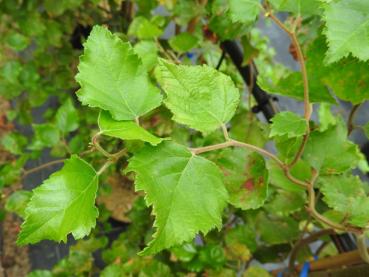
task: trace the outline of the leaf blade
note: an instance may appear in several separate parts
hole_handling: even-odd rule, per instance
[[[148,206],[153,206],[153,213],[156,217],[154,225],[157,229],[153,239],[141,253],[143,255],[156,253],[165,248],[193,239],[197,232],[206,233],[214,227],[221,228],[221,214],[226,204],[228,196],[223,184],[220,170],[211,162],[199,156],[194,156],[184,146],[171,142],[164,142],[155,148],[147,146],[130,160],[127,171],[132,171],[136,173],[136,190],[144,190],[146,194],[146,202]]]
[[[167,96],[164,102],[174,115],[173,120],[205,133],[213,131],[232,118],[238,105],[240,96],[238,90],[229,77],[208,66],[196,66],[176,65],[161,59],[159,63],[157,74],[157,79]]]
[[[101,111],[99,115],[98,122],[101,134],[117,138],[124,140],[140,140],[145,142],[149,142],[150,144],[155,145],[159,144],[163,139],[157,137],[153,135],[132,121],[117,121],[113,119],[109,113],[105,111]]]
[[[100,26],[95,26],[85,44],[84,54],[80,58],[79,71],[75,78],[81,87],[77,94],[80,101],[85,105],[92,107],[98,107],[104,110],[108,110],[116,120],[132,120],[148,112],[157,107],[161,104],[162,97],[158,89],[149,80],[141,61],[129,43],[125,43],[118,37],[105,28]]]
[[[34,189],[31,199],[25,211],[26,217],[17,240],[17,244],[22,245],[37,242],[44,239],[48,239],[58,241],[66,241],[68,233],[72,233],[76,239],[86,236],[95,225],[95,220],[98,215],[98,211],[95,205],[95,200],[98,183],[98,176],[95,171],[88,163],[76,156],[72,156],[65,164],[61,170],[53,174],[40,186]]]

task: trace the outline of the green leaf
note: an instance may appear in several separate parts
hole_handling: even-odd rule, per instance
[[[165,103],[174,115],[173,120],[205,133],[213,131],[231,119],[234,114],[239,102],[240,94],[231,79],[231,78],[206,65],[200,66],[175,65],[164,60],[160,60],[157,73],[158,81],[165,92],[167,96]]]
[[[259,55],[259,50],[255,47],[252,44],[250,40],[251,39],[246,36],[244,36],[241,38],[241,42],[244,56],[243,55],[243,60],[242,65],[245,66],[247,65],[254,59]]]
[[[342,176],[332,176],[321,178],[320,182],[322,183],[320,188],[324,196],[323,200],[327,203],[328,206],[335,210],[344,214],[349,223],[361,227],[367,226],[369,221],[369,199],[364,190],[364,185],[357,176],[348,176],[344,175]]]
[[[117,138],[124,140],[141,140],[147,142],[153,145],[159,144],[163,139],[157,137],[153,135],[140,126],[136,122],[130,121],[117,121],[113,119],[109,113],[105,111],[101,111],[99,115],[98,122],[101,134]]]
[[[54,240],[58,242],[62,241],[66,242],[68,233],[72,233],[75,239],[79,239],[89,234],[91,230],[95,225],[95,221],[98,215],[98,211],[95,205],[95,200],[98,184],[98,176],[95,171],[88,163],[76,156],[72,156],[70,159],[66,160],[63,168],[59,171],[53,174],[40,186],[34,189],[31,199],[25,211],[26,216],[25,221],[21,227],[21,231],[18,237],[17,244],[22,245],[32,243],[36,243],[41,240],[47,239]]]
[[[221,40],[234,39],[243,35],[249,32],[249,26],[240,22],[233,22],[230,17],[229,13],[222,13],[224,14],[217,15],[213,15],[211,19],[210,18],[209,26],[210,30],[216,34]]]
[[[323,62],[327,46],[324,36],[319,36],[309,47],[306,53],[307,58],[306,65],[308,74],[311,102],[325,102],[335,104],[335,101],[328,92],[327,88],[341,99],[357,104],[369,99],[369,90],[365,89],[369,84],[369,77],[367,73],[369,70],[369,64],[358,60],[352,57],[344,59],[332,65],[327,65]],[[275,91],[278,93],[296,98],[302,100],[303,98],[303,84],[301,74],[297,72],[294,72],[289,75],[281,79],[275,88],[268,91]]]
[[[269,203],[266,204],[266,208],[267,210],[276,214],[284,215],[288,215],[297,211],[301,210],[304,206],[306,198],[306,193],[304,192],[294,192],[282,190],[278,190]]]
[[[121,264],[111,264],[104,268],[104,269],[101,273],[101,277],[115,277],[124,276],[125,273],[123,268]]]
[[[13,49],[17,51],[19,51],[23,50],[29,45],[30,41],[31,40],[27,37],[21,34],[16,32],[13,32],[7,36],[6,39],[6,43]]]
[[[300,193],[305,190],[291,181],[286,177],[283,171],[276,163],[272,161],[268,161],[267,166],[269,173],[270,184],[274,186],[289,192],[293,192]],[[307,163],[303,161],[299,161],[291,170],[291,175],[301,180],[310,179],[311,175],[310,171],[310,167]]]
[[[234,116],[231,121],[230,137],[234,139],[261,147],[264,147],[266,142],[268,141],[269,126],[265,123],[264,123],[257,119],[253,113],[248,111],[245,111]]]
[[[336,125],[337,121],[336,117],[332,114],[331,109],[331,105],[327,103],[321,103],[318,111],[320,127],[320,131],[324,131],[328,129],[331,125],[332,126]]]
[[[247,268],[247,269],[242,276],[243,277],[270,277],[272,276],[268,271],[261,267],[257,266],[251,266]]]
[[[262,6],[261,5],[260,0],[229,0],[229,10],[230,16],[233,22],[240,22],[245,24],[249,24],[255,22],[258,15],[261,10]]]
[[[323,62],[325,42],[323,38],[318,38],[308,49],[305,56],[309,57],[306,61],[306,67],[308,75],[309,85],[309,94],[311,102],[326,102],[335,104],[336,100],[330,94],[326,84],[326,77],[331,70],[337,71],[338,70],[342,70],[342,68],[327,68]],[[264,78],[258,78],[259,85],[267,91],[271,93],[279,94],[295,98],[299,100],[304,100],[304,89],[302,76],[300,72],[289,71],[289,73],[284,75],[276,84],[271,84]]]
[[[258,84],[265,90],[271,93],[276,94],[282,95],[297,99],[302,101],[304,99],[303,92],[303,81],[300,72],[292,72],[282,77],[276,84],[269,84],[266,80],[262,79],[258,79]],[[322,85],[317,78],[314,78],[314,74],[311,74],[312,71],[308,70],[309,74],[309,80],[313,80],[309,82],[310,92],[310,100],[312,103],[319,102],[335,103],[336,102],[332,96],[328,92],[327,88]]]
[[[92,31],[87,41],[84,45],[85,49],[84,54],[80,59],[79,70],[76,79],[82,87],[77,93],[79,100],[85,105],[96,107],[109,111],[115,120],[131,120],[144,114],[159,106],[162,99],[158,89],[151,83],[139,57],[135,54],[133,49],[129,43],[125,43],[116,35],[111,34],[111,32],[105,28],[100,26],[95,26]]]
[[[44,2],[44,6],[47,12],[49,13],[57,16],[62,14],[67,10],[74,9],[82,5],[82,4],[84,0],[63,0],[55,2],[56,1],[50,0],[45,0]]]
[[[146,17],[140,16],[136,16],[133,20],[130,25],[128,31],[128,35],[132,35],[142,40],[146,39],[150,39],[159,37],[163,32],[163,30],[152,21],[148,20]]]
[[[281,112],[276,115],[272,118],[272,123],[271,128],[270,137],[287,135],[288,138],[303,136],[306,132],[308,127],[306,120],[298,115],[292,112],[287,111],[285,112]]]
[[[228,245],[236,243],[240,243],[246,245],[248,249],[252,252],[254,252],[257,248],[256,236],[255,231],[249,226],[251,225],[241,224],[243,225],[238,225],[235,227],[229,230],[226,234],[225,241]]]
[[[60,138],[60,134],[59,131],[54,124],[46,123],[44,124],[35,124],[33,125],[34,133],[34,140],[32,144],[30,145],[30,149],[35,150],[40,150],[46,147],[51,147],[55,145],[59,142]]]
[[[140,58],[142,61],[143,67],[147,70],[145,71],[149,71],[153,69],[157,63],[158,57],[158,51],[157,47],[155,43],[151,41],[141,41],[134,45],[134,50]]]
[[[198,42],[198,38],[195,36],[187,32],[183,32],[171,38],[170,37],[169,44],[176,52],[183,53],[188,51],[195,47],[197,47],[196,46]]]
[[[7,198],[5,206],[5,209],[10,212],[13,212],[22,217],[26,216],[25,215],[25,210],[26,206],[30,199],[32,194],[31,192],[23,190],[20,190],[13,193]]]
[[[27,277],[53,277],[53,275],[51,271],[47,270],[37,270],[33,271],[27,274]]]
[[[152,254],[193,239],[198,232],[206,233],[215,227],[221,228],[222,222],[222,212],[228,199],[227,191],[224,186],[222,173],[217,166],[205,158],[194,155],[184,146],[171,142],[164,142],[156,147],[146,146],[130,160],[127,170],[136,172],[135,182],[137,191],[144,190],[146,194],[146,202],[148,206],[153,206],[153,213],[156,217],[154,225],[157,229],[153,239],[141,253],[145,255]]]
[[[324,18],[326,25],[325,33],[328,42],[329,48],[327,53],[326,60],[329,63],[335,62],[351,54],[361,60],[366,61],[369,59],[369,2],[365,0],[355,0],[347,1],[342,0],[338,1],[333,1],[325,5]]]
[[[74,106],[71,99],[69,97],[58,110],[55,117],[56,121],[56,124],[60,131],[64,133],[68,133],[77,129],[79,125],[78,122],[79,120],[77,111]]]
[[[229,202],[236,207],[244,210],[251,209],[256,209],[262,206],[267,198],[268,190],[268,174],[263,157],[257,154],[254,154],[242,148],[229,149],[231,148],[223,150],[217,160],[217,162],[223,171],[225,176],[225,184],[230,196]]]
[[[323,132],[315,131],[311,133],[303,155],[303,159],[309,162],[315,169],[319,170],[321,174],[338,174],[355,167],[361,159],[357,145],[351,142],[347,138],[347,131],[344,123],[340,122],[340,123]]]
[[[197,250],[193,243],[185,243],[181,245],[180,246],[174,247],[170,249],[171,253],[179,260],[183,262],[188,262],[192,260],[195,256],[197,254]]]
[[[297,238],[299,234],[299,229],[298,222],[290,217],[268,217],[264,212],[260,212],[257,217],[257,229],[260,233],[260,239],[270,245],[279,244],[290,242]]]
[[[286,163],[293,162],[291,161],[295,158],[296,154],[300,147],[302,142],[303,138],[302,136],[298,137],[288,138],[287,135],[283,135],[285,136],[276,136],[274,139],[275,145],[277,149],[278,155],[279,158]]]
[[[23,154],[24,152],[23,148],[26,146],[27,142],[27,138],[20,134],[15,132],[9,132],[4,135],[1,139],[1,144],[4,148],[6,150],[13,154]]]
[[[319,0],[270,0],[269,2],[271,3],[276,10],[281,11],[292,12],[292,13],[304,16],[320,14],[319,13],[320,4]]]

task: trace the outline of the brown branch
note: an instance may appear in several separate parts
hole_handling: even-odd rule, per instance
[[[325,271],[329,269],[336,269],[343,266],[348,266],[362,263],[362,258],[361,260],[360,254],[358,250],[354,250],[354,251],[347,252],[334,256],[332,256],[315,261],[310,262],[310,270],[311,272],[320,271]],[[272,275],[277,276],[278,272],[284,271],[284,268],[279,268],[281,269],[272,270]],[[303,264],[300,264],[295,266],[295,267],[298,272],[302,270]]]
[[[358,103],[360,104],[353,105],[353,106],[350,112],[347,123],[348,133],[348,137],[351,134],[355,127],[354,122],[355,116],[362,103]]]
[[[311,181],[307,183],[308,197],[308,207],[306,208],[310,215],[320,222],[334,229],[342,231],[347,231],[351,232],[355,234],[362,234],[363,230],[360,228],[355,227],[350,225],[345,225],[338,223],[336,223],[327,218],[318,212],[316,211],[315,204],[316,203],[315,198],[314,184],[318,176],[318,173],[314,170],[313,175]]]
[[[289,267],[289,272],[294,272],[295,268],[295,263],[297,255],[299,252],[304,246],[309,244],[317,240],[321,237],[327,235],[335,234],[335,231],[332,229],[323,229],[321,230],[316,232],[298,241],[294,246],[292,250],[290,255],[289,264],[288,269]]]
[[[200,154],[202,153],[211,151],[225,148],[230,147],[241,147],[249,149],[262,155],[270,158],[274,160],[280,167],[284,168],[285,166],[283,162],[276,156],[270,152],[254,145],[241,142],[235,140],[229,139],[229,140],[223,143],[208,146],[196,148],[190,148],[190,151],[194,154]]]
[[[275,161],[280,168],[282,169],[285,174],[285,175],[289,180],[303,188],[307,188],[307,182],[302,181],[292,176],[287,165],[282,162],[279,158],[270,152],[254,145],[241,142],[235,140],[229,139],[229,140],[223,143],[208,146],[196,148],[190,148],[189,150],[195,155],[200,154],[206,152],[222,149],[229,147],[243,147],[258,153]]]
[[[305,147],[309,138],[310,131],[306,131],[308,132],[303,136],[303,139],[295,156],[291,163],[288,164],[289,168],[291,168],[299,161],[303,154],[305,149]],[[309,130],[309,125],[308,128]]]
[[[22,176],[22,178],[26,177],[26,176],[34,173],[41,170],[54,165],[62,163],[66,160],[64,159],[58,159],[60,160],[56,160],[45,163],[41,165],[28,170],[24,170]]]
[[[369,254],[367,249],[366,240],[366,235],[365,233],[361,233],[363,234],[356,235],[357,241],[357,245],[360,256],[363,260],[365,262],[369,264]]]
[[[267,11],[265,16],[271,18],[271,20],[277,24],[281,29],[285,31],[290,38],[291,41],[296,50],[297,57],[298,63],[299,61],[303,81],[304,93],[304,116],[308,127],[304,136],[301,144],[293,160],[289,165],[290,168],[297,163],[300,159],[303,153],[310,134],[309,122],[311,117],[312,111],[312,106],[309,99],[309,84],[307,71],[305,61],[302,50],[297,38],[295,31],[290,30],[273,14],[267,5]]]

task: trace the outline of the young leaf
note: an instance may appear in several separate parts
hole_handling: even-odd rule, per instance
[[[155,136],[150,133],[136,123],[132,121],[117,121],[112,118],[109,112],[101,111],[99,115],[98,122],[101,134],[117,138],[124,140],[141,140],[147,142],[153,145],[159,144],[163,140]]]
[[[344,123],[340,122],[336,125],[323,132],[317,131],[312,132],[305,148],[303,158],[322,174],[338,174],[355,167],[361,159],[357,145],[347,140],[347,132]]]
[[[29,148],[33,150],[40,150],[46,147],[51,147],[55,145],[59,142],[60,138],[60,133],[59,131],[54,124],[44,123],[46,124],[33,124],[34,133],[35,133],[34,137],[34,141],[32,143]]]
[[[32,194],[30,191],[20,190],[18,190],[11,194],[6,201],[5,208],[8,212],[13,212],[22,217],[26,216],[25,215],[25,210],[26,206],[30,199]]]
[[[327,63],[335,62],[351,54],[361,60],[366,61],[369,59],[369,2],[366,0],[352,0],[350,1],[341,0],[337,1],[332,1],[328,4],[325,5],[324,18],[326,22],[326,28],[325,32],[329,47],[326,58]]]
[[[337,118],[332,114],[331,109],[331,105],[327,103],[321,103],[318,111],[320,127],[320,131],[324,131],[328,129],[331,126],[335,125],[337,122]]]
[[[288,215],[297,211],[303,208],[305,203],[306,197],[306,193],[304,192],[293,192],[282,190],[277,190],[276,194],[272,197],[271,201],[265,205],[266,210],[276,214],[284,215]]]
[[[136,16],[133,20],[130,25],[128,31],[128,35],[133,35],[137,37],[142,40],[146,39],[150,39],[158,37],[163,33],[163,30],[154,22],[149,20],[145,17],[141,16]]]
[[[160,105],[162,97],[158,89],[151,83],[139,57],[135,53],[130,44],[122,41],[118,36],[114,35],[106,28],[99,26],[95,26],[92,31],[87,41],[84,45],[85,49],[84,54],[80,57],[79,72],[75,78],[82,87],[77,93],[79,99],[84,105],[88,105],[92,107],[98,107],[104,110],[108,110],[116,120],[132,120],[152,110]]]
[[[285,191],[295,193],[299,193],[304,192],[304,189],[291,181],[286,177],[282,169],[274,162],[269,160],[267,166],[269,173],[270,180],[270,184]],[[310,167],[308,163],[301,160],[291,169],[291,174],[295,177],[301,180],[311,179]]]
[[[164,60],[160,60],[157,73],[159,83],[167,95],[165,103],[174,115],[173,119],[178,122],[205,133],[213,131],[231,119],[234,114],[239,102],[240,94],[231,79],[231,78],[206,65],[200,66],[175,65]]]
[[[324,195],[323,199],[328,205],[330,207],[336,211],[343,213],[351,224],[361,227],[367,226],[369,219],[369,199],[365,193],[363,184],[357,176],[344,176],[333,176],[325,177],[321,179],[322,184],[320,189]]]
[[[17,154],[19,155],[24,153],[24,148],[27,144],[27,138],[24,136],[14,131],[12,132],[7,133],[1,137],[0,142],[3,148],[13,154]]]
[[[76,130],[78,127],[78,115],[77,111],[73,105],[72,101],[68,98],[65,102],[58,110],[56,114],[56,124],[60,131],[64,133],[67,133]]]
[[[196,46],[198,42],[198,38],[195,36],[187,32],[183,32],[173,37],[169,40],[169,45],[176,51],[180,53],[186,52],[190,50]]]
[[[229,202],[236,207],[244,210],[251,209],[256,209],[262,206],[267,198],[268,190],[268,174],[263,157],[257,154],[253,154],[246,150],[241,148],[237,148],[233,149],[224,149],[217,160],[217,162],[223,171],[225,176],[225,184],[230,196]]]
[[[252,252],[254,252],[257,248],[256,236],[255,232],[251,226],[246,224],[241,224],[243,225],[237,225],[226,233],[225,241],[227,245],[238,243],[246,245],[248,249]]]
[[[287,135],[289,137],[287,138],[297,137],[301,136],[305,134],[308,127],[307,123],[305,119],[292,112],[287,111],[285,112],[281,112],[274,116],[272,120],[271,130],[270,135],[270,137]]]
[[[40,186],[34,189],[31,199],[25,211],[25,222],[22,224],[21,231],[18,237],[17,244],[22,245],[32,243],[36,243],[41,240],[48,239],[53,240],[58,242],[67,240],[67,234],[72,233],[75,239],[79,239],[89,234],[91,229],[95,226],[95,220],[98,215],[98,211],[95,205],[95,200],[98,184],[98,177],[94,169],[88,163],[76,156],[72,156],[69,160],[65,161],[64,167],[59,171],[53,174]]]
[[[247,24],[253,23],[256,19],[261,10],[261,5],[260,0],[229,0],[229,11],[231,19],[235,22],[239,22]]]
[[[258,120],[253,116],[256,116],[249,111],[243,111],[233,117],[230,124],[231,126],[230,132],[230,136],[234,139],[261,147],[264,147],[269,138],[269,125]]]
[[[149,41],[143,40],[145,41],[141,41],[134,45],[134,50],[138,55],[139,56],[146,71],[151,71],[157,63],[158,55],[158,50],[156,45],[154,41]]]
[[[198,232],[206,233],[214,227],[221,228],[222,220],[221,215],[228,199],[227,191],[224,186],[222,173],[217,166],[205,158],[194,155],[184,146],[171,142],[164,142],[156,147],[147,146],[130,159],[127,171],[134,171],[136,175],[136,190],[144,190],[146,194],[146,202],[148,206],[153,206],[153,213],[156,217],[154,225],[157,229],[153,239],[141,253],[145,255],[157,253],[163,249],[171,247],[193,239]]]
[[[290,217],[280,217],[268,216],[264,212],[260,212],[257,216],[256,221],[256,226],[258,231],[260,234],[260,239],[270,245],[286,243],[291,241],[298,237],[299,233],[299,227],[297,221]]]

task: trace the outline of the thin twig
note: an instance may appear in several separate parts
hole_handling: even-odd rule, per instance
[[[100,133],[95,134],[92,139],[92,143],[96,150],[103,154],[107,158],[115,160],[120,158],[122,156],[127,155],[127,150],[125,149],[123,149],[115,153],[110,153],[105,150],[99,143],[98,140],[102,133],[98,132]]]
[[[348,231],[356,234],[360,234],[364,232],[359,228],[353,226],[336,223],[327,218],[316,211],[315,204],[316,203],[315,198],[314,184],[318,176],[318,172],[314,171],[313,176],[310,182],[306,183],[309,185],[307,186],[308,192],[308,205],[307,210],[311,216],[312,216],[317,220],[326,225],[334,229],[342,231]]]
[[[66,160],[64,159],[58,159],[60,160],[56,160],[45,163],[41,165],[28,170],[24,170],[22,176],[22,178],[26,177],[26,176],[41,170],[54,165],[62,163]]]
[[[203,147],[195,148],[189,148],[190,151],[195,155],[207,152],[226,148],[231,147],[243,147],[258,153],[275,161],[278,166],[282,169],[285,174],[285,175],[289,180],[303,188],[307,188],[307,182],[302,181],[292,176],[287,165],[282,162],[277,156],[268,151],[264,149],[251,144],[245,143],[231,139],[230,139],[226,141],[226,142],[218,144],[211,145]]]
[[[159,48],[160,52],[165,55],[168,59],[177,64],[180,64],[181,62],[175,55],[168,51],[163,47],[158,39],[156,39],[156,43]]]
[[[307,71],[305,61],[302,50],[297,38],[295,30],[291,31],[270,11],[269,7],[265,15],[265,16],[269,17],[274,22],[283,30],[285,31],[290,38],[292,43],[296,49],[298,62],[299,62],[303,81],[304,92],[304,116],[308,127],[304,136],[301,144],[293,160],[288,167],[291,167],[297,163],[300,159],[303,153],[310,134],[309,122],[311,117],[312,111],[312,105],[309,99],[309,84]]]
[[[358,234],[356,235],[357,241],[357,245],[360,256],[363,260],[364,262],[369,263],[369,254],[367,248],[366,241],[366,237],[365,233],[361,233],[363,234]]]
[[[354,105],[351,110],[348,119],[347,123],[348,133],[348,137],[351,134],[355,127],[354,122],[355,116],[362,103],[361,103]]]
[[[111,156],[113,155],[108,152],[100,145],[98,140],[101,135],[100,131],[99,133],[95,134],[92,138],[92,143],[93,145],[96,149],[98,151],[104,155],[104,156],[108,158],[113,157]]]
[[[109,159],[105,162],[99,170],[98,169],[97,175],[101,175],[109,166],[117,162],[122,156],[126,156],[127,154],[127,149],[123,149],[113,154],[109,154],[111,155]]]
[[[114,160],[107,160],[98,171],[97,174],[97,175],[101,175],[107,168],[115,162]]]
[[[230,139],[227,128],[225,124],[221,124],[223,125],[221,126],[225,140],[228,141]]]
[[[208,146],[196,148],[190,148],[190,151],[195,155],[211,151],[225,148],[230,147],[241,147],[249,149],[262,155],[270,158],[274,160],[279,166],[284,168],[285,166],[283,162],[276,156],[268,151],[258,147],[254,145],[241,142],[235,140],[229,139],[229,140],[223,143]]]
[[[303,247],[306,245],[311,243],[326,235],[334,234],[336,232],[332,229],[323,229],[321,230],[316,232],[298,241],[294,246],[291,252],[289,262],[289,272],[291,272],[291,273],[295,271],[295,262],[297,255],[301,249]]]
[[[305,149],[305,147],[309,138],[310,131],[306,131],[308,132],[303,136],[303,139],[300,145],[298,150],[295,155],[294,159],[288,164],[289,168],[291,168],[299,161],[303,154]],[[308,128],[309,130],[309,125]]]

